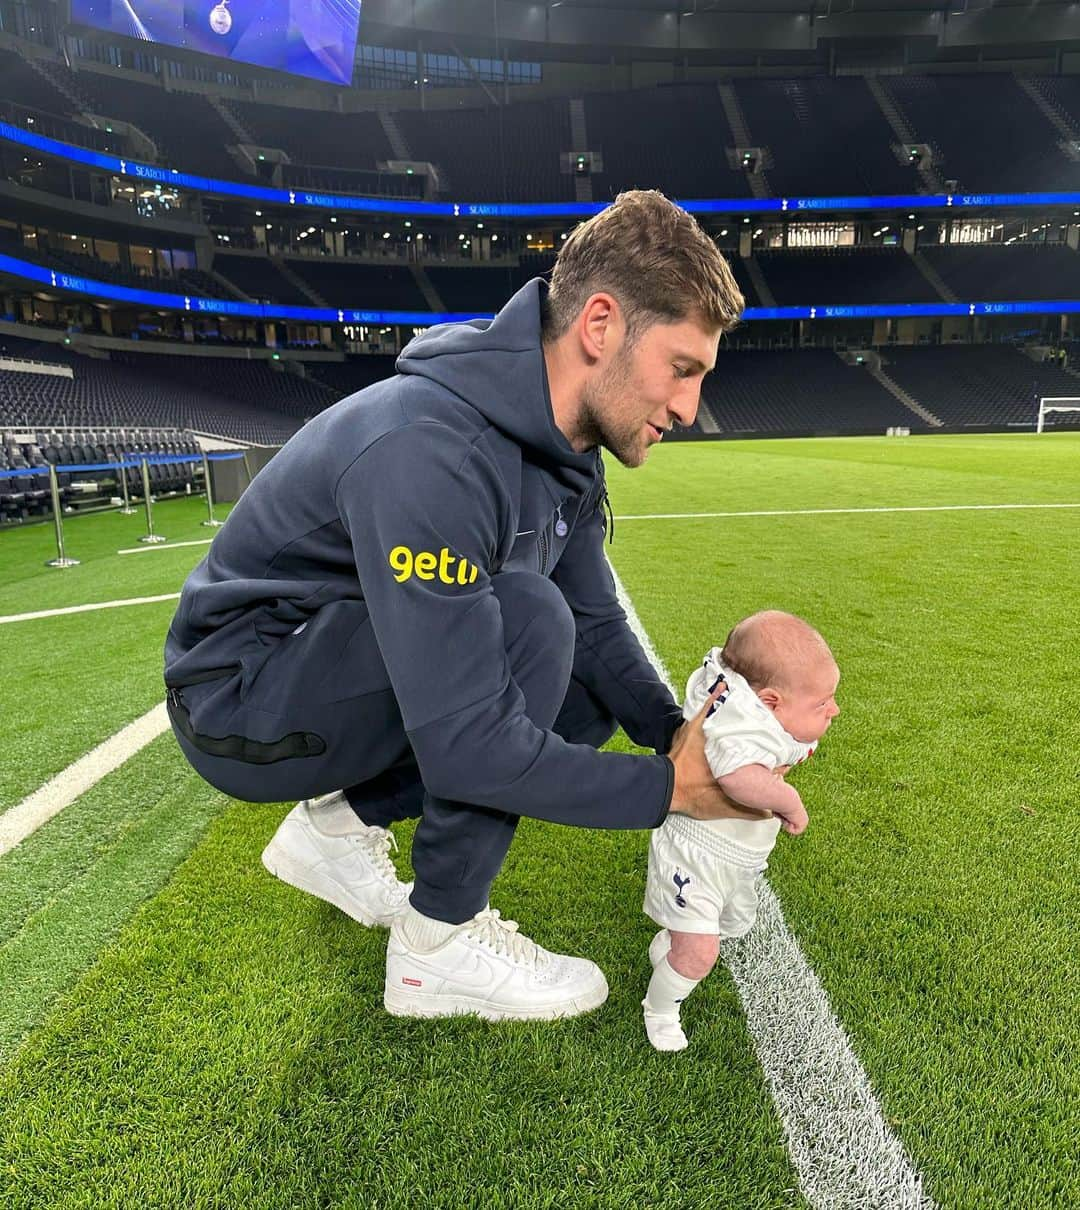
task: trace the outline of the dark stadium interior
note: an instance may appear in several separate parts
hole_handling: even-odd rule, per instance
[[[366,3],[351,89],[64,26],[62,13],[11,2],[0,15],[0,205],[0,253],[29,267],[0,274],[0,427],[7,433],[0,473],[7,521],[49,508],[39,486],[16,489],[4,470],[96,457],[108,433],[143,427],[163,450],[191,432],[275,445],[333,401],[393,372],[394,358],[415,331],[383,313],[490,315],[531,278],[549,274],[559,248],[582,216],[627,188],[658,188],[678,200],[727,199],[698,218],[724,251],[748,307],[760,309],[727,339],[694,428],[682,437],[1030,428],[1043,395],[1080,396],[1072,304],[1080,304],[1080,143],[1080,25],[1065,4],[997,4],[995,36],[930,0],[854,0],[838,24],[829,5],[777,1],[747,17],[735,0],[682,14],[675,44],[660,0],[570,0],[549,10],[542,37],[506,3],[498,30],[478,15],[460,40],[437,30],[441,0],[410,29],[398,29],[389,0]],[[175,183],[177,172],[235,182],[231,196],[211,183]],[[471,202],[526,207],[518,215],[468,211]],[[445,205],[442,214],[396,208],[401,200]],[[329,194],[362,195],[371,203],[336,206]],[[123,158],[123,169],[85,159],[95,154]]]

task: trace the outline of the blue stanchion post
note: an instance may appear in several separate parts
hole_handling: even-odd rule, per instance
[[[46,566],[64,568],[79,565],[80,561],[66,556],[65,550],[60,496],[57,473],[54,464],[49,464],[49,475],[57,548],[57,557],[46,562]]]
[[[141,469],[147,525],[147,533],[138,540],[144,543],[160,543],[168,540],[163,536],[154,533],[153,526],[152,508],[148,462],[147,458],[141,457]]]

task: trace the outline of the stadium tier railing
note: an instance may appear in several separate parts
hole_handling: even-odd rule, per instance
[[[84,148],[29,131],[10,122],[0,121],[0,139],[51,157],[106,171],[112,175],[204,194],[339,213],[393,214],[410,217],[486,218],[585,218],[606,208],[607,202],[544,202],[530,203],[466,202],[431,202],[273,187],[209,177]],[[1080,191],[1042,191],[1022,192],[959,192],[955,193],[678,199],[679,204],[693,214],[781,214],[912,209],[931,211],[1020,207],[1080,207]]]

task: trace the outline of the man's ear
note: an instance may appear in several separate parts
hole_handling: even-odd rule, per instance
[[[611,294],[600,292],[589,296],[579,316],[578,329],[583,351],[590,361],[600,360],[606,351],[610,350],[612,340],[616,339],[622,324],[622,315],[617,301]]]
[[[758,691],[758,698],[771,710],[775,710],[782,700],[781,694],[772,687],[766,687]]]

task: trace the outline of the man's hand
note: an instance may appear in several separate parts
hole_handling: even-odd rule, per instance
[[[715,688],[698,714],[676,730],[669,755],[675,770],[674,788],[670,808],[671,813],[682,814],[699,819],[736,818],[759,820],[768,817],[766,813],[745,808],[733,802],[723,793],[712,774],[705,756],[704,720],[715,701],[728,689],[722,680]]]

